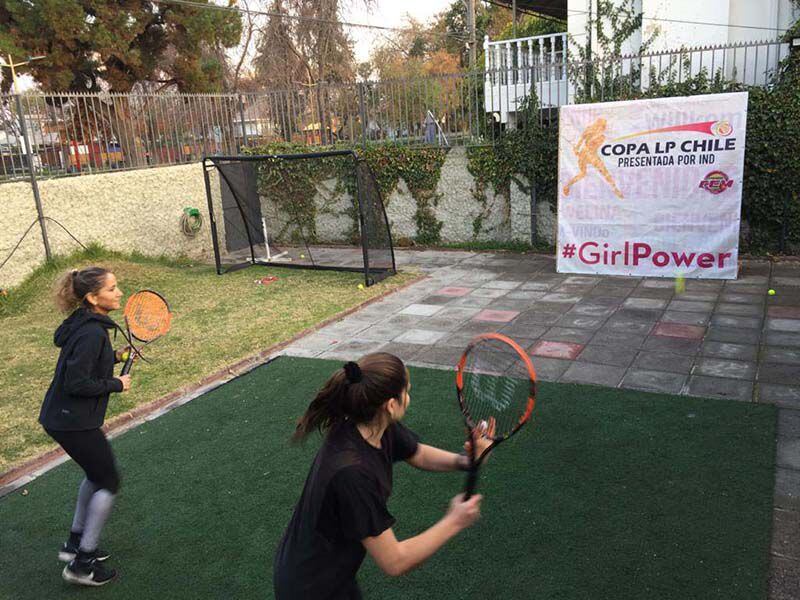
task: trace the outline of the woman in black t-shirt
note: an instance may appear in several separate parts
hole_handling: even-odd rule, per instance
[[[421,534],[401,541],[397,540],[392,529],[395,520],[386,507],[392,488],[392,464],[401,460],[422,470],[439,471],[465,470],[468,466],[468,457],[419,443],[415,434],[400,423],[409,404],[411,388],[407,369],[400,359],[388,353],[375,353],[363,357],[357,362],[349,362],[335,372],[316,396],[297,425],[294,440],[301,440],[316,429],[327,433],[313,463],[294,513],[278,547],[274,562],[274,583],[276,600],[350,600],[362,598],[355,577],[367,551],[384,573],[397,577],[420,565],[460,531],[472,525],[479,516],[480,494],[465,502],[461,495],[454,497],[444,518]],[[479,453],[489,445],[488,437],[475,439]]]

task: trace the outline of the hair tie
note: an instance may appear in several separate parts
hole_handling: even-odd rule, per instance
[[[362,372],[359,366],[356,362],[352,361],[345,363],[343,367],[348,383],[354,384],[361,382],[362,378]]]
[[[71,274],[73,279],[76,278],[79,272],[77,269],[74,269]]]

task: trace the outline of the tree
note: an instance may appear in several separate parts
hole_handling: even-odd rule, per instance
[[[138,82],[153,82],[160,88],[171,86],[186,92],[217,92],[223,87],[224,59],[217,50],[238,45],[242,27],[238,12],[207,9],[150,0],[4,0],[0,5],[0,51],[13,56],[46,55],[48,59],[32,63],[27,69],[45,91],[71,91],[98,92],[108,88],[118,92],[130,91]],[[3,90],[7,91],[11,84],[4,77]],[[196,0],[197,3],[210,4],[209,0]]]

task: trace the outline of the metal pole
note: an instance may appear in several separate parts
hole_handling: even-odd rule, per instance
[[[241,124],[243,144],[244,147],[248,147],[248,142],[245,122],[244,109],[244,104],[243,95],[239,93],[238,98],[238,103],[239,113]]]
[[[359,97],[360,111],[361,125],[362,135],[362,145],[365,151],[367,147],[366,128],[367,124],[366,119],[366,113],[364,95],[364,83],[359,81],[358,86]]]
[[[8,57],[8,65],[11,71],[15,94],[14,94],[18,117],[20,122],[20,127],[25,147],[25,152],[28,164],[30,179],[44,244],[46,259],[48,261],[52,260],[52,255],[48,237],[39,190],[34,168],[34,162],[31,155],[31,146],[28,138],[22,110],[22,106],[16,80],[15,65],[10,55]]]
[[[476,67],[476,34],[475,11],[475,0],[467,0],[467,18],[469,31],[470,49],[469,65],[472,72]]]
[[[517,4],[516,0],[512,0],[512,37],[516,39],[517,37]]]

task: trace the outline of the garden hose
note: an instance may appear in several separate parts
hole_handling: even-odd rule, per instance
[[[202,217],[199,210],[197,208],[185,207],[182,215],[180,221],[182,231],[188,238],[194,238],[200,230],[202,226]]]

